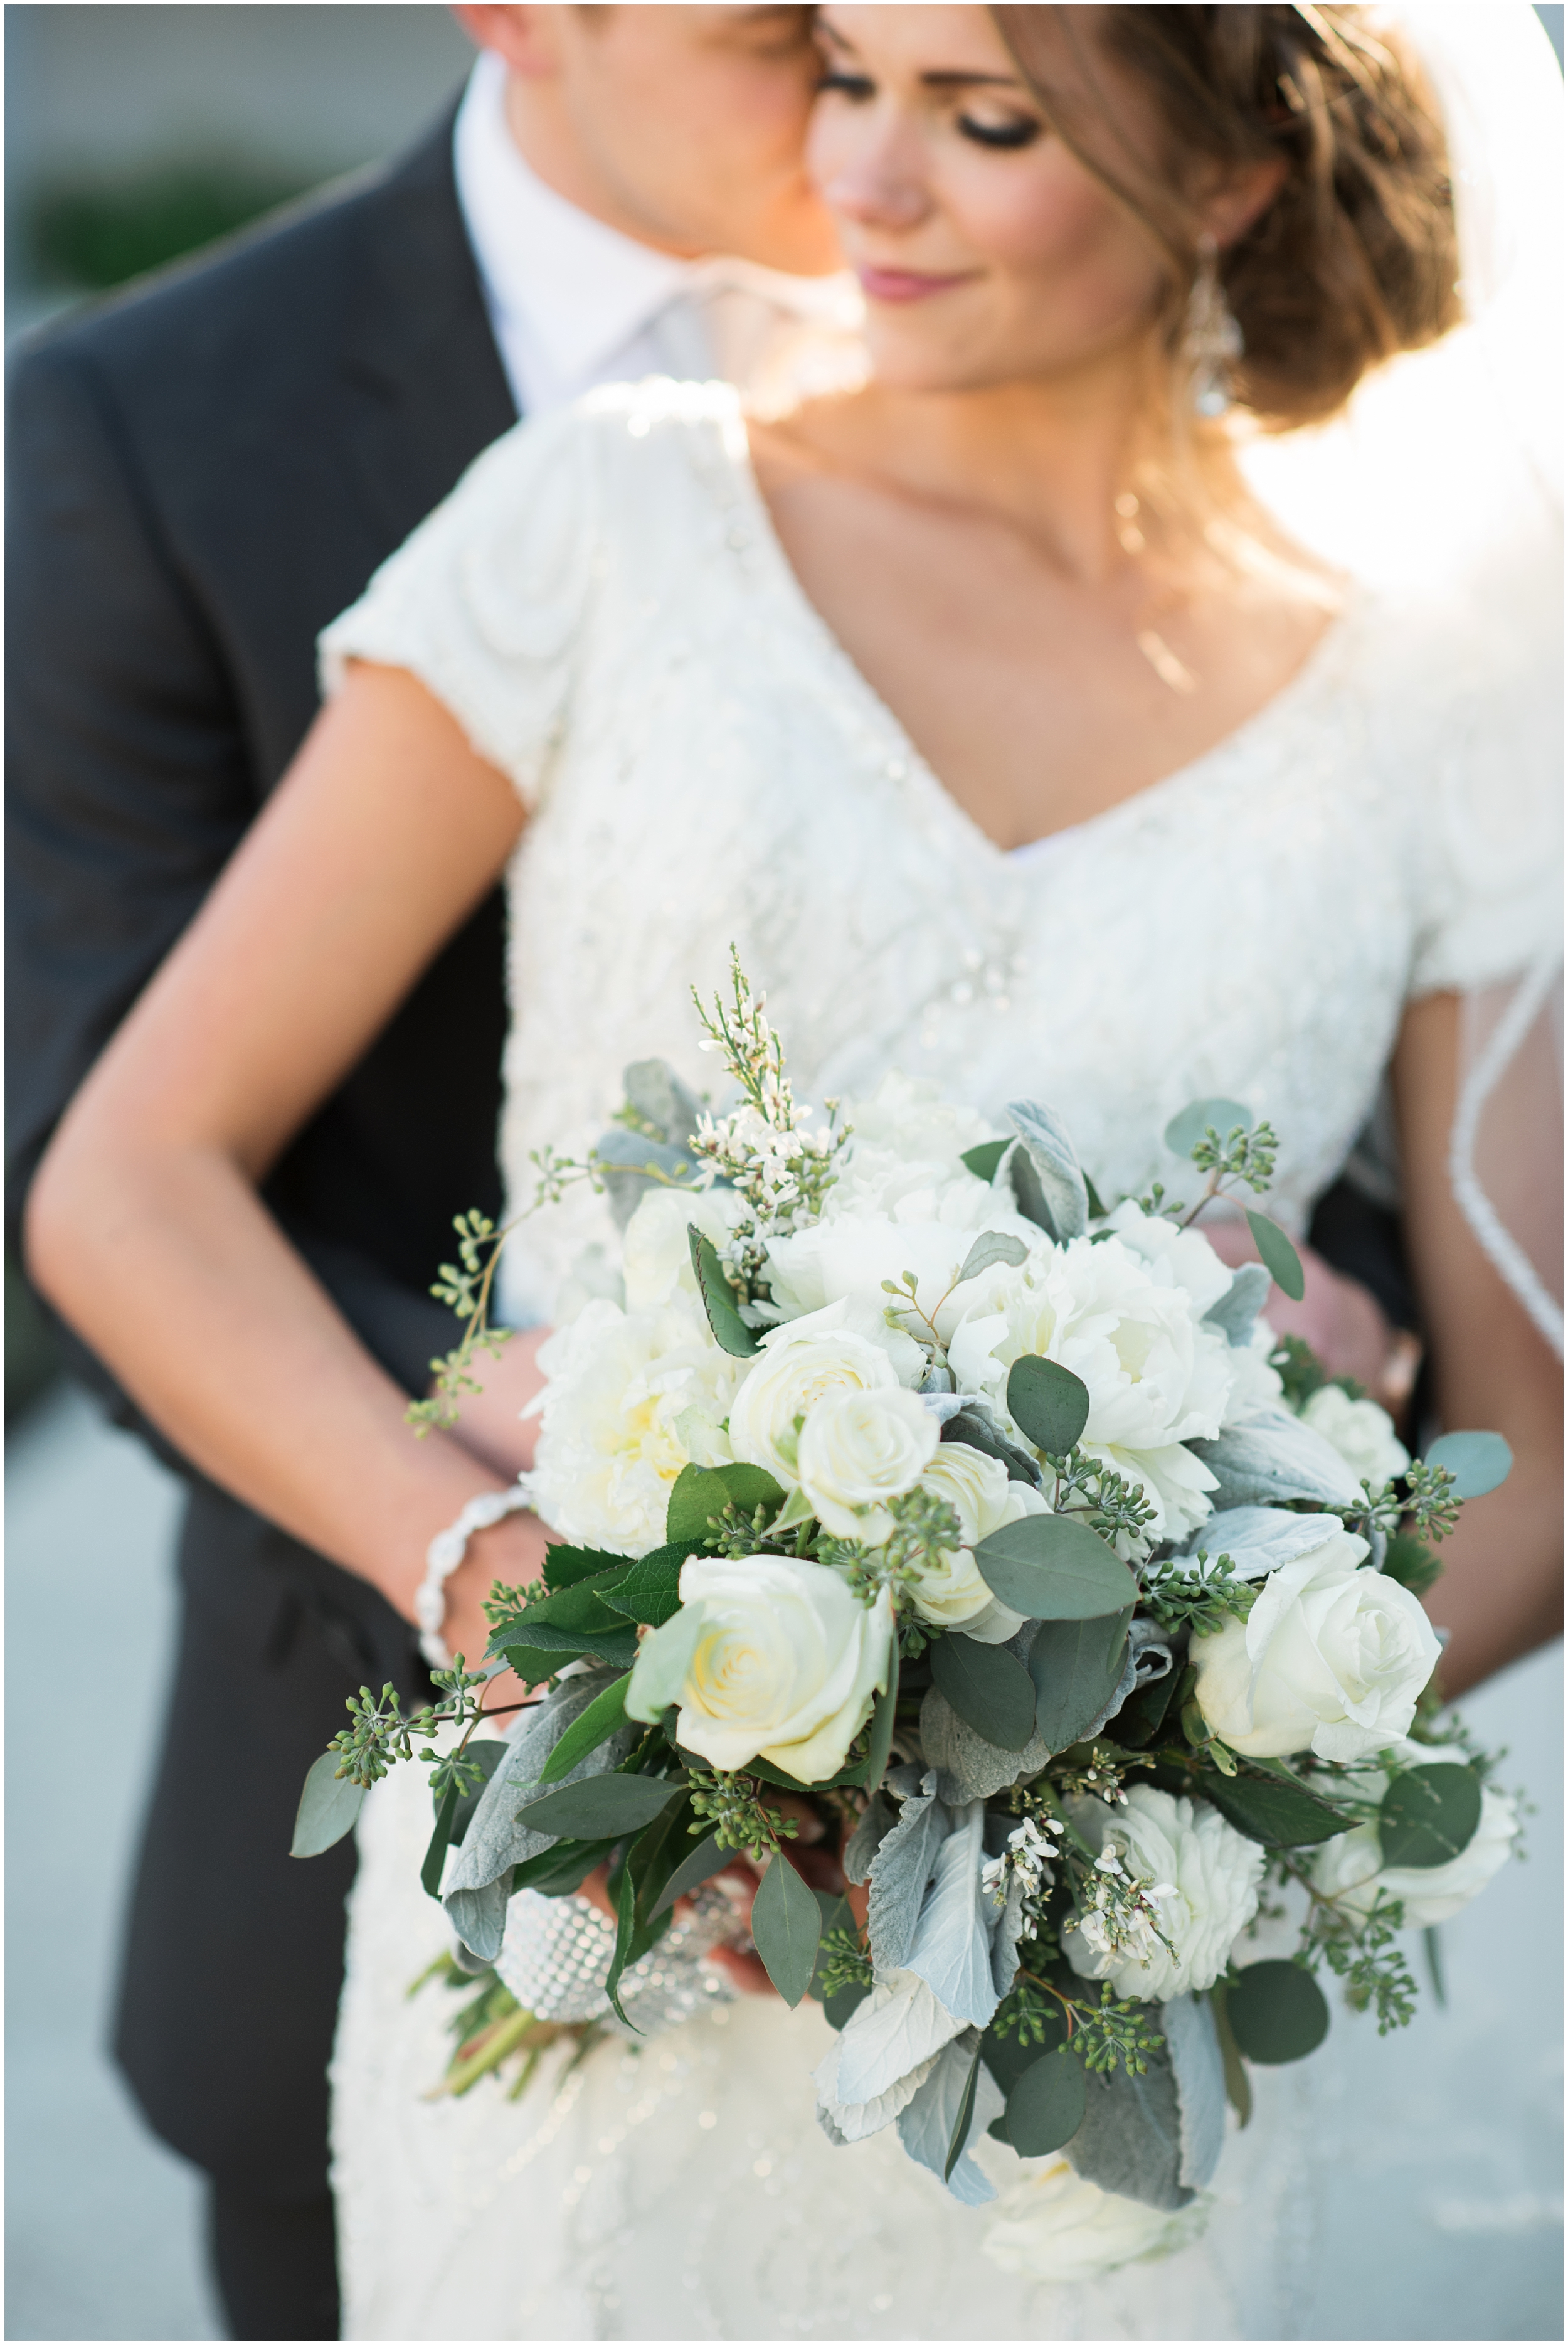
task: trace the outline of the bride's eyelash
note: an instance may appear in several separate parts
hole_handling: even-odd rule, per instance
[[[875,86],[869,77],[830,67],[824,70],[816,84],[817,93],[835,92],[855,102],[862,102],[875,94]]]
[[[1044,126],[1036,120],[1024,117],[1007,123],[982,123],[962,115],[957,117],[956,126],[962,136],[981,146],[1003,149],[1020,149],[1030,145],[1041,135]]]

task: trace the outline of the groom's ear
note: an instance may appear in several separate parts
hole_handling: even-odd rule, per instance
[[[478,46],[498,54],[511,71],[530,79],[549,79],[561,69],[557,19],[562,11],[550,5],[455,5],[451,11]]]

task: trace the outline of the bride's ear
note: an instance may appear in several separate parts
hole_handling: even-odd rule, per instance
[[[1272,157],[1249,163],[1219,168],[1195,189],[1195,208],[1204,228],[1222,251],[1246,233],[1277,198],[1288,176],[1289,166],[1284,157]]]

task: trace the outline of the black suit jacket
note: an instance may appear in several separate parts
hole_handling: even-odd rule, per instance
[[[202,899],[299,744],[318,707],[315,637],[515,415],[455,198],[449,118],[411,154],[32,340],[13,367],[9,428],[8,1211],[17,1216],[40,1153],[73,1091]],[[325,2186],[325,2065],[338,1992],[350,1847],[308,1864],[286,1857],[298,1784],[360,1681],[421,1681],[408,1629],[377,1593],[193,1477],[180,1561],[185,1603],[175,1694],[132,1917],[118,2037],[121,2056],[157,2130],[217,2175],[277,2198],[302,2197]],[[267,1186],[268,1200],[370,1350],[413,1393],[455,1325],[427,1291],[459,1210],[499,1206],[495,1142],[504,1021],[501,900],[497,893],[446,948],[346,1082],[289,1148]],[[101,1366],[67,1337],[72,1365],[132,1425],[137,1418]]]

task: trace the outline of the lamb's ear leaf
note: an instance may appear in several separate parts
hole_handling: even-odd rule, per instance
[[[1021,1212],[1039,1223],[1057,1242],[1064,1244],[1085,1233],[1088,1213],[1086,1184],[1064,1122],[1056,1112],[1033,1101],[1010,1102],[1006,1112],[1019,1136],[1022,1162],[1015,1156],[1010,1168]]]
[[[965,2149],[973,2116],[981,2061],[980,2045],[976,2040],[966,2080],[959,2102],[947,2147],[943,2172],[944,2182],[950,2180],[953,2171]]]
[[[1455,1477],[1457,1497],[1466,1500],[1482,1497],[1501,1485],[1512,1467],[1512,1453],[1504,1436],[1492,1431],[1458,1431],[1442,1436],[1431,1443],[1426,1454],[1427,1464],[1443,1467]]]
[[[1288,1960],[1270,1960],[1245,1966],[1226,1989],[1226,2016],[1235,2044],[1244,2056],[1260,2065],[1283,2065],[1309,2056],[1322,2042],[1330,2025],[1330,2008],[1314,1977],[1300,1964]]]
[[[1140,2075],[1122,2069],[1086,2077],[1086,2112],[1073,2141],[1072,2165],[1083,2176],[1107,2190],[1152,2207],[1172,2210],[1189,2203],[1195,2193],[1180,2181],[1182,2148],[1177,2087],[1169,2059],[1163,2044]]]
[[[754,1900],[751,1928],[756,1951],[780,1996],[794,2009],[804,1995],[814,1974],[821,1933],[821,1913],[815,1897],[784,1855],[778,1853],[768,1866]]]
[[[624,1071],[623,1084],[628,1102],[666,1143],[684,1148],[694,1133],[701,1112],[701,1104],[669,1063],[660,1058],[631,1063]]]
[[[324,1853],[351,1830],[364,1795],[364,1789],[338,1774],[341,1754],[329,1750],[315,1761],[306,1777],[296,1817],[290,1855],[302,1858]]]
[[[1037,2058],[1020,2076],[1008,2093],[1007,2111],[1007,2139],[1022,2157],[1045,2156],[1066,2146],[1079,2129],[1086,2109],[1086,2077],[1082,2063],[1065,2047]]]
[[[1032,1738],[1035,1721],[1035,1691],[1027,1670],[1002,1646],[985,1645],[954,1631],[936,1639],[929,1650],[933,1680],[956,1711],[986,1741],[1004,1750],[1021,1751]]]
[[[1223,1142],[1235,1129],[1252,1130],[1255,1120],[1250,1110],[1237,1101],[1222,1098],[1208,1098],[1193,1101],[1179,1112],[1167,1126],[1164,1134],[1165,1145],[1175,1156],[1188,1158],[1211,1128]]]
[[[963,1153],[960,1160],[972,1173],[987,1183],[993,1181],[1003,1158],[1012,1143],[1007,1138],[980,1142]]]
[[[1016,1267],[1027,1259],[1027,1249],[1020,1239],[1008,1233],[987,1231],[982,1233],[973,1243],[957,1274],[956,1284],[960,1284],[979,1276],[986,1269],[999,1264]]]
[[[1472,1767],[1461,1764],[1438,1761],[1394,1774],[1381,1802],[1379,1817],[1379,1836],[1385,1867],[1427,1869],[1452,1862],[1469,1845],[1480,1822],[1482,1784]]]
[[[469,1743],[464,1759],[481,1769],[483,1780],[478,1787],[465,1792],[454,1781],[437,1804],[435,1824],[421,1868],[420,1882],[429,1895],[439,1901],[445,1855],[449,1846],[460,1846],[485,1789],[510,1748],[505,1741],[490,1740]]]
[[[612,1680],[582,1712],[568,1727],[549,1755],[538,1779],[541,1785],[561,1781],[590,1752],[612,1735],[625,1721],[624,1703],[631,1675],[629,1671]]]
[[[1061,1457],[1073,1447],[1082,1435],[1089,1412],[1089,1395],[1081,1379],[1059,1363],[1027,1354],[1013,1364],[1007,1378],[1007,1405],[1009,1415],[1028,1440],[1046,1454]]]
[[[1245,1216],[1262,1261],[1280,1290],[1290,1299],[1300,1302],[1305,1293],[1304,1273],[1297,1250],[1286,1233],[1269,1217],[1249,1208]]]
[[[1131,1573],[1102,1538],[1068,1515],[1027,1516],[990,1534],[974,1548],[977,1568],[994,1595],[1022,1618],[1047,1620],[1099,1618],[1135,1606],[1138,1589]]]
[[[714,1340],[724,1352],[738,1357],[752,1357],[760,1349],[757,1335],[741,1318],[733,1289],[725,1276],[713,1244],[693,1225],[689,1225],[689,1242],[693,1270]]]

